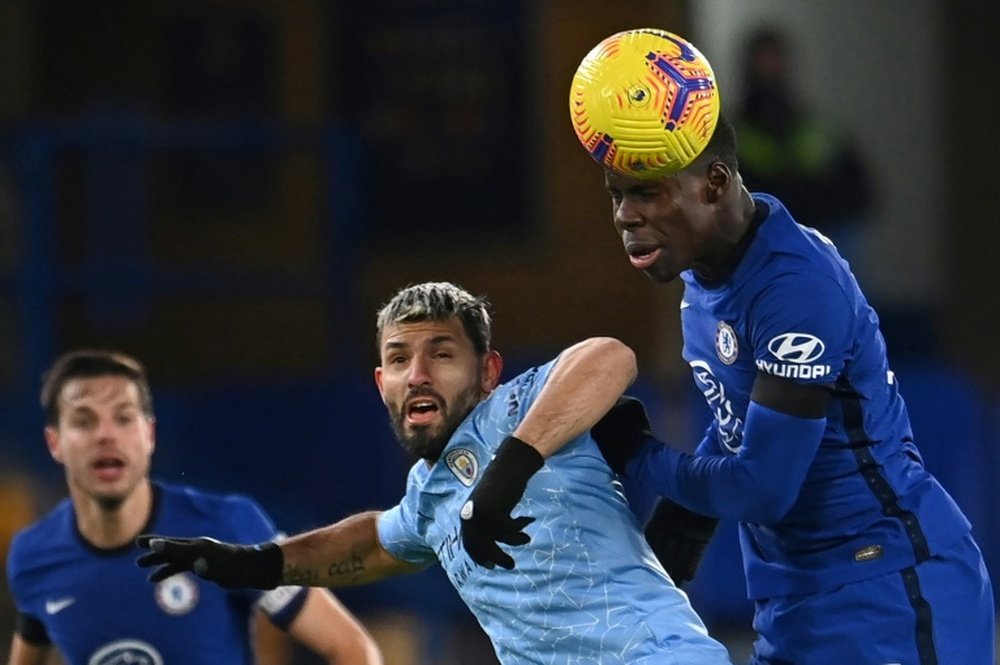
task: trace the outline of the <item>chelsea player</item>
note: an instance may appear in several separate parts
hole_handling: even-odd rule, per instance
[[[500,661],[506,665],[586,663],[719,665],[730,662],[724,647],[709,636],[683,593],[674,586],[653,555],[614,478],[587,430],[612,406],[636,375],[632,349],[611,338],[592,338],[564,350],[557,359],[500,384],[501,357],[491,346],[491,324],[486,302],[451,284],[430,282],[401,289],[379,312],[377,327],[380,362],[374,378],[402,446],[419,459],[411,469],[404,498],[390,510],[361,513],[324,528],[256,548],[196,538],[141,537],[140,544],[152,550],[139,563],[154,567],[152,582],[183,569],[227,587],[270,588],[282,583],[334,586],[361,584],[439,564],[490,638]]]
[[[994,661],[994,606],[987,572],[965,516],[939,483],[925,470],[913,438],[899,384],[889,368],[876,314],[833,245],[815,230],[799,225],[776,197],[748,193],[737,170],[735,133],[722,117],[709,144],[693,164],[668,178],[641,180],[605,171],[615,223],[630,263],[658,284],[682,278],[683,355],[715,418],[693,456],[652,440],[641,404],[623,401],[594,432],[608,461],[640,492],[664,496],[646,527],[648,537],[678,580],[690,578],[716,517],[738,520],[749,596],[756,601],[754,663],[986,665]]]
[[[55,648],[69,664],[93,665],[177,663],[215,665],[249,665],[256,662],[251,621],[259,612],[329,662],[341,665],[381,665],[379,649],[361,625],[328,591],[287,586],[268,591],[225,591],[186,572],[169,576],[152,587],[136,564],[135,535],[152,528],[163,533],[201,532],[238,542],[263,542],[276,537],[275,526],[254,501],[238,495],[222,496],[150,481],[149,468],[155,443],[152,398],[144,367],[135,359],[118,352],[82,350],[62,355],[47,373],[41,398],[47,417],[45,436],[51,456],[64,467],[70,496],[46,516],[14,537],[7,564],[9,583],[19,613],[9,659],[10,665],[42,665]]]

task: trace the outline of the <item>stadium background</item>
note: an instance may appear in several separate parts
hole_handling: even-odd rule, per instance
[[[159,426],[156,477],[256,495],[286,531],[301,530],[398,499],[408,463],[393,441],[371,380],[374,311],[400,285],[430,279],[448,279],[491,297],[496,309],[496,343],[512,372],[588,334],[613,334],[636,348],[643,373],[636,390],[653,404],[658,428],[678,441],[690,440],[706,415],[679,356],[676,287],[656,289],[627,266],[613,237],[599,170],[576,144],[567,119],[566,98],[573,69],[588,49],[613,31],[649,25],[685,34],[709,57],[719,75],[724,105],[739,94],[740,41],[757,24],[779,25],[797,41],[797,80],[811,102],[857,135],[875,172],[880,204],[865,232],[857,272],[882,315],[890,350],[926,461],[970,514],[995,576],[1000,578],[1000,536],[993,521],[1000,473],[1000,355],[994,341],[1000,306],[994,287],[1000,211],[990,172],[998,147],[997,5],[967,1],[629,0],[383,0],[371,8],[348,2],[238,0],[80,3],[51,0],[0,1],[0,542],[5,548],[11,530],[64,495],[60,472],[44,453],[37,396],[39,374],[57,352],[81,345],[116,346],[139,355],[151,369]],[[431,573],[340,593],[349,605],[376,626],[392,664],[483,662],[484,642],[441,574]],[[733,532],[724,530],[690,591],[694,604],[740,656],[748,620]],[[0,638],[5,650],[12,619],[4,597]]]

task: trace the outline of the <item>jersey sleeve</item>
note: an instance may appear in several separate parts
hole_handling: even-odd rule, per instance
[[[720,456],[724,455],[718,439],[718,422],[714,417],[708,426],[701,441],[697,446],[694,455],[697,456]]]
[[[854,314],[850,302],[841,285],[826,274],[817,273],[791,273],[780,276],[770,283],[753,306],[749,332],[755,365],[759,371],[802,383],[833,383],[841,372],[850,356]]]
[[[15,621],[14,632],[27,642],[41,647],[50,644],[50,638],[43,622],[36,615],[41,615],[41,606],[32,604],[26,599],[31,595],[26,587],[27,583],[24,579],[24,570],[26,561],[31,559],[32,546],[24,543],[29,540],[25,530],[15,535],[10,546],[6,563],[6,571],[9,590],[17,613]]]
[[[497,443],[505,436],[513,433],[539,395],[545,384],[552,369],[558,361],[558,358],[542,365],[530,368],[507,382],[497,387],[488,403],[488,410],[481,415],[482,427],[497,430],[501,436]]]
[[[425,538],[421,536],[421,530],[417,520],[418,512],[417,505],[419,498],[412,480],[415,471],[411,470],[411,478],[408,482],[408,490],[402,501],[394,507],[380,514],[377,519],[377,536],[382,547],[397,559],[419,565],[428,565],[437,562],[437,557],[433,550],[429,547]]]
[[[273,521],[256,501],[248,497],[240,495],[233,495],[226,498],[226,505],[228,509],[228,515],[225,521],[233,533],[228,534],[228,540],[242,544],[255,544],[273,540],[278,537],[278,531]]]

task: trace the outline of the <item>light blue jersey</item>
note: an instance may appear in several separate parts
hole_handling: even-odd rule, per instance
[[[308,590],[298,587],[282,587],[266,593],[253,590],[229,591],[184,572],[152,585],[146,579],[147,572],[134,563],[140,550],[133,544],[114,549],[99,549],[85,541],[77,529],[72,502],[65,500],[46,516],[14,537],[7,563],[9,582],[19,614],[19,634],[30,644],[54,644],[69,665],[171,665],[251,665],[254,661],[251,639],[251,617],[258,604],[278,626],[287,626],[302,608]],[[180,487],[154,484],[154,506],[145,532],[173,535],[200,533],[230,542],[256,543],[273,539],[277,533],[273,524],[256,503],[240,495],[220,496]]]
[[[526,547],[505,547],[515,561],[514,570],[478,567],[462,549],[459,511],[503,440],[515,430],[536,398],[556,361],[525,372],[499,387],[462,422],[434,465],[419,460],[409,472],[406,494],[400,504],[380,515],[377,532],[382,546],[400,560],[426,565],[438,561],[491,640],[499,660],[505,664],[600,664],[718,665],[730,662],[725,648],[711,638],[683,592],[674,585],[654,557],[611,472],[589,434],[581,435],[549,458],[528,483],[524,496],[512,513],[537,518],[526,530],[532,539]]]

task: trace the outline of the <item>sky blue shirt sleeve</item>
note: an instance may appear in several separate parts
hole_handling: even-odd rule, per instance
[[[397,559],[419,565],[430,565],[436,561],[436,556],[408,527],[404,520],[402,507],[398,505],[384,512],[377,519],[377,533],[381,546]]]

